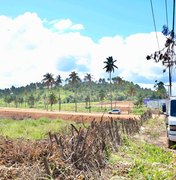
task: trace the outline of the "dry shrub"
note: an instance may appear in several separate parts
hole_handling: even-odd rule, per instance
[[[110,151],[117,151],[122,142],[122,134],[131,135],[134,133],[139,132],[139,124],[137,120],[133,119],[117,121],[110,119],[112,120],[104,122],[103,120],[99,122],[92,121],[89,128],[77,127],[72,124],[70,127],[70,133],[64,134],[53,134],[49,133],[49,138],[44,140],[38,141],[31,141],[23,139],[12,140],[8,138],[2,137],[0,139],[0,176],[3,179],[46,179],[50,177],[57,179],[88,179],[92,178],[101,179],[101,172],[107,165]]]

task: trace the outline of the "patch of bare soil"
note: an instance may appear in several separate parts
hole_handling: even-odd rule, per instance
[[[131,114],[130,115],[128,114],[129,110],[133,107],[133,103],[129,101],[116,101],[112,103],[114,109],[117,108],[119,108],[120,109],[122,113],[119,115],[111,115],[106,112],[104,113],[88,113],[70,112],[60,111],[62,112],[55,111],[51,111],[32,109],[13,108],[1,107],[0,110],[0,118],[7,117],[15,119],[24,119],[28,118],[37,119],[43,117],[47,117],[53,119],[58,119],[58,118],[66,120],[77,121],[82,122],[80,121],[89,122],[93,120],[100,121],[102,118],[106,121],[112,119],[119,120],[123,119],[125,120],[130,118],[133,119],[137,118],[139,117]],[[109,102],[102,102],[104,103],[99,103],[95,106],[101,106],[104,108],[111,106]]]
[[[121,110],[122,112],[127,113],[129,112],[127,111],[131,111],[130,110],[134,105],[132,101],[113,101],[112,104],[112,106],[115,110],[116,108]],[[109,102],[101,102],[97,104],[96,105],[96,106],[100,106],[104,108],[110,107],[111,105]]]
[[[89,122],[93,120],[99,121],[103,118],[104,121],[107,121],[111,119],[115,120],[119,120],[123,119],[125,120],[130,118],[132,119],[136,119],[139,117],[134,115],[129,115],[125,113],[123,115],[123,113],[119,115],[111,115],[107,113],[85,113],[67,112],[48,111],[44,110],[29,109],[11,108],[0,108],[0,118],[6,117],[14,119],[28,119],[32,118],[33,119],[37,119],[43,117],[47,117],[53,119],[60,119],[73,121],[84,122]]]

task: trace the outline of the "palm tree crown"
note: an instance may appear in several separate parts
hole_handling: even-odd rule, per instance
[[[108,60],[103,62],[107,65],[103,68],[107,70],[105,71],[110,73],[115,71],[114,70],[116,67],[118,70],[118,68],[114,63],[118,60],[113,60],[113,57],[111,56],[107,58],[106,59]]]
[[[92,75],[88,73],[87,73],[84,78],[84,80],[88,82],[92,82]]]
[[[62,80],[60,75],[58,75],[55,80],[55,82],[56,86],[60,86],[62,84]]]
[[[51,89],[54,82],[53,74],[49,73],[47,73],[44,75],[42,76],[44,77],[42,81],[47,85],[48,89],[51,87]]]
[[[77,84],[77,83],[81,81],[81,80],[76,72],[72,71],[74,72],[72,72],[69,74],[69,78],[66,80],[73,86]]]

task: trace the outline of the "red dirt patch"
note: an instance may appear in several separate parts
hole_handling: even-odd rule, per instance
[[[86,122],[94,120],[99,121],[102,119],[106,121],[112,119],[116,120],[120,120],[124,119],[125,120],[130,118],[133,119],[138,118],[138,116],[132,115],[123,114],[119,115],[114,115],[99,113],[84,113],[66,112],[49,111],[43,110],[30,109],[12,108],[0,108],[0,117],[2,118],[6,117],[14,119],[28,119],[32,118],[33,119],[37,119],[43,117],[47,117],[53,119],[60,119],[77,121],[81,122],[82,121]]]

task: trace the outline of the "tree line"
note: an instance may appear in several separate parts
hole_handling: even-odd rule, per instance
[[[101,78],[97,81],[94,80],[93,75],[89,73],[85,74],[83,79],[80,78],[78,73],[73,70],[64,81],[60,75],[55,76],[51,73],[47,73],[43,75],[41,82],[32,83],[26,86],[19,87],[17,88],[13,86],[10,88],[5,89],[0,91],[1,104],[3,103],[7,106],[14,103],[15,107],[23,106],[33,108],[37,102],[39,107],[49,110],[49,105],[51,111],[54,104],[58,103],[58,110],[61,111],[61,105],[65,103],[74,103],[74,111],[77,112],[78,110],[77,104],[81,102],[85,102],[85,107],[90,113],[91,111],[93,102],[102,102],[107,101],[111,103],[111,110],[113,107],[113,102],[124,100],[129,100],[134,102],[138,106],[142,104],[144,98],[149,98],[153,99],[158,98],[163,98],[167,95],[163,82],[156,82],[155,87],[155,91],[146,88],[142,88],[138,85],[132,82],[126,81],[122,78],[118,76],[116,77],[112,77],[112,73],[118,68],[114,63],[118,60],[114,60],[112,56],[110,56],[104,61],[105,65],[104,69],[109,75],[109,79]]]

